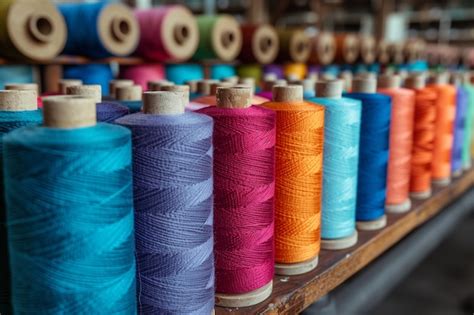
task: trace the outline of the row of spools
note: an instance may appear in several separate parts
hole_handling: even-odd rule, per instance
[[[389,43],[382,41],[376,42],[372,36],[355,34],[335,34],[324,32],[309,37],[302,28],[276,28],[267,24],[252,25],[239,23],[234,17],[227,15],[203,16],[195,16],[185,7],[178,5],[157,7],[152,9],[132,11],[124,5],[100,3],[62,4],[55,6],[48,0],[4,0],[2,4],[3,17],[0,21],[5,31],[0,34],[0,42],[3,48],[0,54],[9,58],[39,60],[50,60],[59,54],[70,55],[79,55],[95,58],[118,56],[136,55],[152,61],[167,62],[181,62],[191,59],[196,60],[217,59],[229,62],[237,59],[246,63],[268,64],[274,62],[294,62],[324,65],[332,63],[351,63],[360,62],[368,64],[378,62],[383,64],[415,61],[425,56],[425,43],[420,40],[410,40],[405,43]],[[444,55],[446,50],[432,48],[429,52],[439,60],[456,62],[455,58],[437,58]]]
[[[341,80],[307,80],[290,82],[269,78],[257,89],[251,79],[231,77],[222,82],[205,80],[178,86],[168,81],[149,82],[148,91],[142,94],[141,86],[122,80],[111,81],[110,96],[102,97],[99,86],[83,85],[78,81],[61,81],[60,92],[74,95],[44,98],[43,112],[36,110],[36,92],[18,90],[32,87],[9,85],[14,91],[0,91],[1,122],[4,132],[4,175],[13,308],[16,313],[96,312],[103,309],[110,313],[166,313],[211,314],[214,306],[245,307],[264,301],[272,292],[274,274],[289,276],[311,272],[317,267],[322,248],[329,250],[349,248],[358,242],[358,230],[379,230],[387,225],[387,212],[394,214],[411,211],[411,199],[428,199],[432,193],[432,185],[445,186],[471,168],[474,109],[474,88],[468,73],[437,73],[428,80],[424,74],[414,74],[407,77],[366,74]]]

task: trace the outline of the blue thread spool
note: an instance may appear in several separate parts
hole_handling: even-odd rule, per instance
[[[184,111],[185,101],[185,94],[180,92],[155,91],[143,93],[144,113],[137,113],[120,118],[115,122],[132,130],[133,149],[134,189],[136,239],[138,307],[139,313],[170,314],[185,314],[206,315],[212,313],[214,306],[213,225],[212,136],[212,119],[204,115]]]
[[[131,54],[137,48],[140,33],[138,23],[132,11],[122,4],[109,4],[103,1],[95,3],[67,3],[58,5],[58,8],[65,19],[68,32],[67,40],[64,49],[63,54],[72,55],[81,55],[93,58],[103,58],[113,56],[125,56]]]
[[[42,119],[41,111],[37,109],[37,104],[36,93],[32,91],[0,91],[0,145],[4,135],[11,131],[24,126],[37,125],[41,123]],[[7,233],[5,224],[6,220],[3,179],[3,151],[0,151],[0,160],[1,166],[0,175],[1,177],[0,190],[0,260],[1,267],[0,269],[0,300],[0,314],[11,314],[10,289],[10,271],[8,257],[8,252]]]
[[[78,96],[57,96],[44,99],[44,126],[23,127],[4,136],[5,187],[7,207],[7,221],[12,277],[12,301],[14,312],[20,314],[84,313],[91,314],[100,311],[109,314],[132,314],[136,312],[136,302],[133,201],[132,195],[131,140],[129,131],[123,127],[107,124],[95,124],[95,102]]]
[[[387,171],[389,151],[389,138],[391,106],[391,97],[376,93],[376,81],[372,78],[358,78],[353,81],[353,93],[349,93],[345,94],[346,97],[356,99],[362,101],[361,126],[359,160],[356,216],[357,224],[357,228],[364,230],[373,230],[380,229],[386,226],[385,205]]]
[[[188,81],[193,80],[200,80],[204,78],[204,71],[201,65],[195,64],[172,64],[166,66],[166,79],[180,85],[184,84]]]
[[[331,81],[319,81],[316,85],[318,97],[309,99],[309,101],[325,106],[325,127],[323,183],[321,233],[321,246],[325,249],[336,250],[351,247],[357,243],[358,235],[356,229],[356,205],[359,155],[359,139],[361,123],[361,101],[341,97],[343,84],[342,80],[333,80]]]
[[[77,79],[82,80],[83,83],[89,85],[93,84],[97,84],[101,86],[101,89],[104,95],[109,95],[109,82],[114,78],[111,67],[109,65],[101,64],[91,64],[87,65],[68,66],[64,67],[63,78],[66,79]]]
[[[227,78],[236,76],[236,71],[234,66],[225,64],[214,64],[216,65],[212,65],[210,70],[211,74],[211,79],[220,80]]]
[[[0,66],[0,89],[4,89],[5,84],[12,82],[21,83],[29,83],[34,81],[33,66],[11,65]]]

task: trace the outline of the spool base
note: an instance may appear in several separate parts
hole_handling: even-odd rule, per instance
[[[357,221],[357,227],[359,230],[370,231],[381,229],[385,227],[387,223],[387,220],[386,215],[384,215],[378,219],[369,221]]]
[[[259,303],[265,300],[271,295],[273,287],[273,279],[267,284],[260,288],[250,292],[242,294],[224,294],[216,293],[215,298],[215,304],[219,306],[226,307],[245,307],[254,305]]]
[[[303,262],[291,264],[275,264],[275,274],[288,276],[295,275],[303,274],[308,272],[316,268],[318,264],[319,260],[318,256],[315,257],[310,259]]]
[[[432,184],[435,185],[442,187],[448,186],[451,182],[451,178],[447,177],[449,178],[436,179],[432,179]]]
[[[323,249],[330,250],[339,250],[349,248],[353,246],[357,243],[358,239],[358,232],[355,230],[353,234],[347,237],[336,239],[322,239],[321,242],[321,246]]]
[[[463,172],[462,168],[458,170],[453,172],[452,175],[454,178],[457,178],[461,176]]]
[[[409,198],[403,202],[399,204],[388,204],[385,206],[385,210],[390,213],[404,213],[410,210],[411,206],[411,201]]]
[[[412,192],[410,193],[410,197],[411,197],[418,200],[429,199],[427,198],[431,197],[432,193],[431,189],[428,190],[423,192]]]

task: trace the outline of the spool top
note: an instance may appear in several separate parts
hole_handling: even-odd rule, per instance
[[[338,79],[333,80],[325,81],[320,81],[316,82],[316,93],[317,97],[330,98],[341,98],[342,94],[343,86],[343,81]]]
[[[185,92],[157,91],[148,91],[143,93],[143,110],[145,114],[166,115],[176,115],[185,113],[186,97]]]
[[[360,93],[375,93],[376,91],[377,86],[377,82],[375,79],[371,78],[364,78],[358,77],[353,80],[353,92]]]
[[[36,92],[31,90],[0,90],[0,111],[29,111],[37,109],[37,99]]]
[[[243,84],[247,84],[250,85],[255,86],[255,79],[251,77],[244,77],[246,78],[241,78],[239,79],[239,83]]]
[[[229,82],[218,82],[216,83],[212,83],[211,86],[211,90],[210,95],[217,95],[217,89],[221,87],[224,87],[229,88],[233,86],[233,84]]]
[[[169,86],[164,86],[162,87],[162,91],[179,92],[185,93],[184,94],[186,103],[188,103],[190,98],[190,87],[187,85],[173,85]]]
[[[216,99],[216,103],[217,107],[224,108],[247,108],[251,106],[252,96],[252,90],[248,87],[219,87],[217,90]]]
[[[120,4],[109,4],[101,10],[98,19],[98,26],[97,28],[99,37],[106,50],[117,56],[125,56],[131,54],[136,48],[138,44],[140,32],[138,23],[132,11],[124,5]]]
[[[8,90],[26,90],[35,91],[36,95],[40,94],[39,93],[39,88],[38,84],[34,83],[9,83],[5,84],[5,89]]]
[[[72,95],[78,95],[91,98],[94,99],[95,103],[98,103],[102,101],[101,86],[99,85],[82,85],[78,86],[70,86],[66,88],[66,90],[67,94]]]
[[[227,82],[234,83],[232,84],[237,84],[239,81],[239,77],[237,76],[230,76],[232,77],[227,77],[222,79],[222,81]]]
[[[202,95],[210,95],[211,93],[211,84],[219,82],[216,80],[205,79],[197,82],[197,92]]]
[[[147,83],[147,86],[149,91],[160,91],[164,85],[165,86],[174,85],[174,83],[170,81],[166,80],[156,80],[152,81],[148,81]]]
[[[276,80],[270,80],[264,81],[263,86],[263,90],[266,91],[272,91],[273,86],[277,85],[281,86],[285,86],[287,85],[287,81],[283,79],[280,79]]]
[[[87,127],[96,125],[96,106],[95,101],[93,98],[76,95],[69,95],[65,96],[54,96],[43,98],[43,106],[44,126],[54,128],[69,129]]]
[[[184,83],[189,86],[190,92],[191,93],[196,93],[197,91],[197,85],[199,80],[189,80]]]
[[[60,94],[67,94],[67,87],[72,86],[76,86],[84,84],[82,80],[74,79],[62,79],[58,82],[58,86]]]
[[[278,102],[298,102],[303,101],[303,87],[300,85],[290,85],[286,86],[273,86],[272,93],[273,97],[273,101]]]
[[[276,81],[278,78],[276,74],[274,73],[268,73],[264,75],[264,81]]]
[[[426,85],[426,77],[422,74],[414,74],[410,76],[405,80],[405,85],[407,88],[416,89],[421,89],[425,87]]]
[[[305,32],[301,30],[294,30],[291,35],[289,42],[289,52],[291,60],[295,62],[305,62],[308,60],[310,53],[310,41],[309,37],[305,33]]]
[[[116,86],[115,91],[115,98],[118,100],[123,100],[140,101],[142,98],[142,87],[139,85],[133,85],[129,86]]]
[[[130,86],[134,85],[134,84],[133,80],[120,79],[116,79],[114,80],[110,80],[109,83],[109,93],[111,97],[116,98],[116,88],[126,86]]]
[[[233,16],[229,15],[219,15],[215,22],[213,27],[211,31],[211,42],[215,53],[218,58],[224,61],[231,61],[235,59],[240,52],[242,45],[242,35],[239,24]]]
[[[319,63],[317,64],[325,65],[329,64],[334,60],[336,52],[336,42],[333,34],[326,32],[320,32],[311,42],[312,46],[310,60],[314,63]]]
[[[252,37],[251,42],[253,54],[258,63],[267,64],[273,62],[277,56],[279,47],[279,41],[278,36],[276,30],[272,26],[267,24],[258,26]]]
[[[390,75],[384,74],[379,76],[377,84],[379,88],[400,88],[401,86],[401,77],[398,75]]]

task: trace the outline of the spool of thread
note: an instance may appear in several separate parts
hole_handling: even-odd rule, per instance
[[[190,86],[188,85],[171,85],[167,86],[163,86],[161,90],[166,91],[184,93],[184,97],[186,101],[185,110],[188,111],[195,111],[203,108],[208,106],[207,104],[203,104],[194,102],[190,102],[191,93],[190,92]]]
[[[409,63],[417,61],[423,59],[423,52],[426,48],[424,42],[421,40],[413,38],[411,38],[405,42],[403,49],[404,58]]]
[[[303,95],[304,99],[313,98],[316,96],[315,89],[315,87],[316,81],[312,79],[303,79],[305,80],[300,80],[293,83],[291,84],[295,84],[300,85],[303,87]]]
[[[278,54],[279,44],[279,39],[275,28],[268,24],[253,25],[249,24],[245,25],[241,25],[241,29],[243,37],[243,42],[242,49],[239,56],[239,60],[248,63],[268,64],[273,62],[276,58]]]
[[[339,78],[342,80],[343,84],[343,91],[348,92],[350,92],[352,89],[352,83],[353,77],[352,72],[348,71],[343,71],[339,74]]]
[[[463,76],[463,85],[468,93],[468,106],[466,118],[466,124],[464,141],[463,148],[463,168],[466,170],[471,168],[471,147],[474,147],[472,141],[474,118],[474,88],[470,82],[470,74],[466,72]]]
[[[0,144],[3,144],[1,138],[6,134],[16,129],[21,127],[40,124],[42,120],[41,112],[37,108],[36,91],[0,91]],[[2,284],[0,287],[0,312],[3,314],[12,314],[11,305],[10,274],[6,222],[6,214],[5,210],[6,206],[4,198],[3,171],[0,171],[1,177],[0,192],[2,197],[0,199],[0,263],[2,267],[0,269],[0,280]],[[3,168],[3,150],[0,154],[0,162]]]
[[[265,103],[261,106],[274,110],[276,114],[276,131],[277,135],[276,150],[275,229],[275,273],[282,275],[292,275],[305,273],[313,269],[317,266],[320,247],[320,229],[323,147],[324,107],[303,101],[303,90],[301,86],[273,86],[273,101]]]
[[[150,81],[147,83],[147,87],[148,91],[159,91],[165,86],[170,86],[174,85],[174,83],[170,81],[166,80],[153,80],[155,81]]]
[[[79,86],[83,84],[82,80],[76,79],[60,79],[58,83],[58,88],[59,94],[63,95],[67,94],[67,87],[72,86]]]
[[[403,49],[403,43],[397,42],[393,42],[388,44],[388,54],[391,62],[395,64],[402,64],[404,60]]]
[[[360,51],[359,41],[357,36],[353,34],[347,33],[339,33],[341,34],[336,34],[335,38],[336,42],[336,48],[335,61],[339,63],[343,63],[350,64],[354,63],[359,57]]]
[[[283,69],[284,68],[280,65],[275,64],[271,64],[269,65],[265,65],[263,68],[263,72],[264,76],[271,74],[276,76],[276,79],[284,79],[285,77]]]
[[[251,90],[247,88],[231,88],[219,87],[217,93],[217,106],[205,108],[199,111],[213,118],[214,122],[213,142],[214,146],[214,205],[215,217],[214,226],[216,278],[216,305],[228,307],[244,307],[259,303],[269,297],[272,291],[272,281],[274,270],[274,253],[273,242],[274,234],[275,146],[275,112],[261,107],[251,106]]]
[[[333,34],[328,32],[321,32],[315,36],[310,39],[310,53],[308,61],[313,64],[322,65],[327,65],[333,62],[335,57],[336,49],[336,43],[335,38]]]
[[[144,112],[130,115],[118,119],[117,123],[127,127],[132,131],[134,181],[135,230],[137,266],[137,293],[139,313],[152,313],[211,314],[214,307],[213,225],[212,132],[213,123],[211,118],[204,115],[191,112],[184,112],[185,102],[185,94],[179,92],[153,91],[143,93]]]
[[[389,151],[389,138],[391,107],[391,101],[390,97],[382,94],[376,93],[376,80],[369,78],[356,78],[353,82],[353,92],[345,94],[346,97],[362,101],[360,142],[357,195],[356,214],[357,228],[363,230],[373,230],[380,229],[386,226],[385,206],[386,196],[387,171]]]
[[[415,92],[409,89],[401,88],[401,78],[397,75],[380,75],[378,81],[378,93],[384,94],[391,97],[391,107],[389,155],[387,176],[386,205],[385,207],[387,212],[400,213],[410,210],[411,206],[411,202],[409,197],[410,185],[410,173],[413,143],[414,118],[415,110]]]
[[[388,64],[390,61],[390,57],[388,49],[388,44],[386,41],[380,40],[382,41],[378,41],[376,50],[377,52],[377,61],[382,64]]]
[[[237,67],[237,75],[242,78],[253,78],[256,82],[260,82],[262,79],[263,74],[261,65],[255,64],[243,64],[238,66]]]
[[[199,33],[199,42],[198,47],[192,59],[200,60],[207,59],[219,59],[225,61],[233,61],[239,54],[242,47],[242,35],[239,24],[233,16],[229,15],[219,15],[215,16],[209,15],[202,15],[197,17]]]
[[[141,86],[143,90],[147,90],[147,82],[149,81],[160,80],[165,78],[165,70],[162,64],[148,64],[147,65],[127,66],[121,66],[120,69],[119,77],[123,79],[128,79]]]
[[[189,60],[195,52],[197,48],[199,40],[199,34],[196,20],[190,10],[183,6],[179,5],[168,5],[155,8],[135,11],[140,30],[140,38],[136,53],[141,56],[151,60],[164,62]]]
[[[110,81],[109,82],[109,95],[112,99],[116,99],[116,88],[126,86],[133,86],[134,84],[133,80],[123,79],[115,79]]]
[[[321,245],[323,249],[336,250],[351,247],[357,243],[358,235],[356,228],[356,207],[359,149],[359,142],[361,123],[361,101],[341,97],[343,84],[342,80],[334,80],[330,81],[317,81],[316,88],[318,97],[308,100],[324,107],[325,111],[324,126],[324,145],[322,201],[321,236]]]
[[[360,49],[360,53],[361,61],[366,64],[371,64],[375,61],[376,57],[376,43],[374,37],[370,35],[361,35],[360,37],[359,35]]]
[[[115,92],[116,98],[120,103],[128,108],[130,113],[133,113],[141,111],[143,105],[142,102],[142,87],[139,85],[134,85],[130,86],[122,86],[116,87]]]
[[[239,82],[241,82],[234,87],[247,87],[251,89],[252,93],[252,104],[255,105],[259,105],[264,103],[268,101],[268,99],[264,97],[258,96],[260,95],[255,95],[256,85],[256,81],[252,78],[241,78],[240,77]]]
[[[35,1],[23,0],[2,0],[0,6],[0,37],[1,55],[14,59],[24,59],[42,61],[53,59],[61,52],[65,44],[67,31],[65,23],[63,18],[50,1],[42,0]]]
[[[256,94],[259,96],[265,98],[268,100],[272,100],[272,92],[273,86],[283,86],[287,85],[287,81],[282,79],[277,79],[279,80],[265,80],[263,83],[262,90]]]
[[[453,147],[454,129],[454,124],[456,109],[455,99],[456,97],[456,90],[454,86],[448,84],[448,78],[446,73],[439,73],[432,77],[432,83],[428,85],[437,91],[436,111],[435,134],[432,165],[432,183],[442,186],[448,185],[451,181],[451,155]]]
[[[228,82],[218,82],[214,83],[210,83],[210,90],[209,95],[200,96],[193,99],[193,103],[197,103],[202,105],[211,106],[216,106],[217,102],[217,96],[216,98],[218,88],[229,88],[233,86],[233,84]]]
[[[134,226],[133,212],[130,132],[123,127],[107,124],[96,124],[95,105],[93,99],[77,96],[55,96],[44,99],[44,126],[23,127],[4,136],[5,190],[6,194],[8,237],[12,277],[12,299],[14,311],[23,314],[64,312],[69,313],[80,312],[93,313],[99,308],[108,313],[134,313],[136,309],[135,263],[133,230]]]
[[[303,30],[297,29],[281,29],[281,28],[277,30],[280,45],[278,54],[277,59],[280,61],[299,63],[305,63],[308,59],[311,53],[310,40]]]
[[[204,79],[204,70],[202,66],[198,64],[174,64],[166,66],[166,78],[170,81],[174,82],[174,83],[179,85],[186,84],[187,81]]]
[[[38,108],[42,108],[42,98],[38,95],[40,95],[40,90],[38,84],[34,83],[6,83],[5,86],[5,90],[29,91],[33,91],[35,93],[37,101],[37,106]]]
[[[67,66],[63,67],[63,79],[72,79],[81,80],[85,84],[89,85],[93,84],[97,84],[101,85],[101,89],[105,96],[109,94],[109,84],[110,80],[114,79],[111,67],[107,64],[89,64],[87,65]]]
[[[412,89],[415,93],[415,108],[414,119],[413,144],[410,179],[410,197],[417,199],[425,199],[431,197],[431,163],[432,159],[435,133],[436,105],[437,92],[432,88],[428,88],[425,83],[426,79],[424,75],[420,74],[415,74],[406,78],[405,87]]]
[[[211,74],[210,75],[211,79],[217,80],[221,80],[225,78],[232,77],[236,75],[236,70],[234,66],[225,64],[216,64],[212,65],[210,70]]]
[[[286,78],[290,79],[299,80],[303,80],[306,76],[307,72],[307,68],[306,64],[302,63],[288,63],[284,65],[284,73]]]
[[[207,96],[211,94],[211,85],[214,83],[218,83],[218,81],[216,80],[209,79],[205,79],[197,82],[197,94],[201,96]]]
[[[140,36],[140,29],[137,21],[132,11],[124,5],[118,3],[110,4],[106,2],[99,2],[95,3],[69,3],[59,4],[58,8],[64,17],[67,26],[68,34],[66,44],[64,48],[63,54],[72,55],[82,55],[94,58],[103,58],[111,56],[125,56],[130,54],[136,50]]]
[[[451,172],[454,177],[458,177],[462,175],[463,167],[463,149],[465,133],[466,121],[466,117],[468,106],[468,92],[461,84],[461,79],[459,74],[452,74],[450,79],[451,83],[456,89],[456,112],[454,124],[454,135],[451,161]]]

